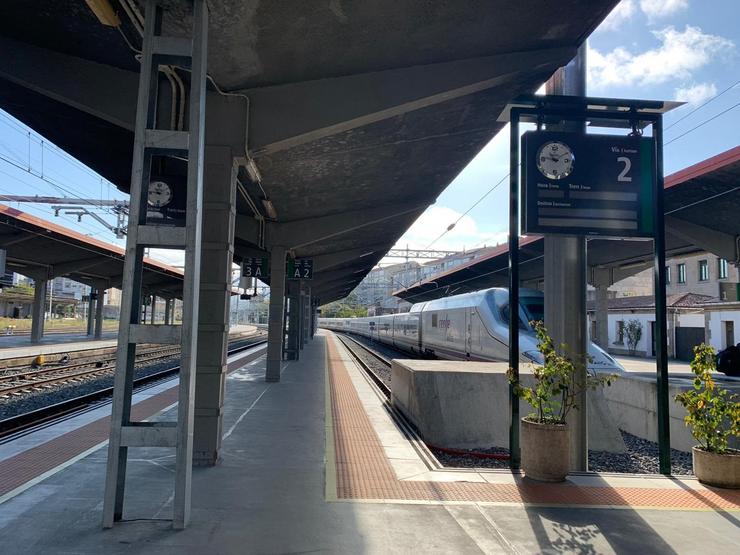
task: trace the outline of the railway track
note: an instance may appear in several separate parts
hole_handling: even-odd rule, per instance
[[[96,408],[110,400],[106,399],[112,396],[113,388],[109,387],[90,393],[69,399],[28,412],[0,420],[0,440],[5,440],[18,434],[67,416],[75,415]],[[171,377],[179,371],[179,364],[134,380],[134,391],[141,391]],[[260,333],[250,337],[240,338],[233,342],[240,344],[229,349],[227,354],[232,355],[257,346],[266,343],[266,334]]]
[[[0,399],[4,399],[14,395],[20,395],[36,391],[41,391],[57,385],[85,380],[90,378],[103,376],[114,371],[115,367],[115,351],[108,356],[89,357],[82,361],[71,364],[55,365],[44,368],[11,372],[0,375]],[[144,350],[136,355],[136,363],[150,362],[176,356],[180,351],[179,347],[171,347],[169,348],[152,348]]]
[[[391,361],[349,336],[335,332],[337,336],[353,357],[385,395],[388,400],[391,397],[390,374]],[[377,364],[380,365],[387,368],[387,372],[381,373],[372,368]],[[366,357],[370,357],[376,364],[369,364]]]

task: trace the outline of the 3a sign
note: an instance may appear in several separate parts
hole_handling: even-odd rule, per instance
[[[653,237],[653,192],[656,181],[655,145],[651,137],[604,135],[547,131],[531,131],[522,135],[522,181],[525,198],[523,205],[523,233],[608,236],[613,237]]]
[[[313,259],[305,258],[301,259],[295,258],[297,259],[288,259],[286,275],[287,279],[292,280],[309,280],[313,279]]]
[[[261,278],[268,277],[270,273],[269,258],[264,258],[248,257],[243,260],[242,265],[242,277],[249,278]]]

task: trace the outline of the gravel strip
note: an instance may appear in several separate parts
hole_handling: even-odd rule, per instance
[[[366,351],[361,347],[353,344],[350,339],[344,339],[347,343],[349,348],[376,374],[380,377],[383,382],[389,387],[391,386],[391,368]]]
[[[0,420],[35,410],[70,399],[95,392],[113,386],[114,380],[113,372],[109,375],[96,378],[91,377],[80,382],[53,385],[44,390],[10,397],[6,399],[0,399]],[[179,356],[174,356],[169,358],[137,364],[135,378],[141,378],[166,369],[179,364]]]
[[[589,451],[589,469],[598,472],[614,472],[640,474],[659,474],[658,456],[659,452],[657,443],[637,437],[624,431],[620,430],[627,449],[626,453],[619,454],[600,451]],[[688,475],[693,474],[692,453],[671,449],[672,475]]]
[[[509,461],[505,460],[490,458],[482,458],[469,455],[447,453],[431,447],[430,449],[444,467],[461,468],[492,468],[509,469]],[[479,453],[494,454],[509,454],[508,449],[493,447],[494,448],[469,450]]]
[[[589,451],[589,471],[604,472],[638,474],[659,474],[657,443],[646,440],[620,430],[628,451],[620,454],[601,451]],[[430,449],[444,467],[471,468],[508,468],[510,462],[495,459],[479,458],[467,455],[456,455],[445,453],[435,449]],[[689,475],[693,474],[691,453],[671,449],[672,475]],[[475,449],[476,452],[489,453],[508,453],[508,450],[501,448],[491,448],[489,449]]]

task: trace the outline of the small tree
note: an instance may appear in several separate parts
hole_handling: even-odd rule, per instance
[[[585,361],[575,361],[556,350],[554,343],[542,322],[532,322],[538,341],[538,349],[544,357],[544,364],[533,368],[535,386],[531,388],[523,387],[513,374],[513,370],[509,368],[508,377],[516,395],[528,402],[537,412],[527,416],[528,420],[540,423],[565,423],[569,411],[578,408],[576,401],[580,392],[586,389],[594,389],[605,384],[610,385],[617,376],[613,374],[592,375],[586,372],[585,383],[580,384],[576,377],[579,370],[583,370],[589,358]],[[561,344],[561,350],[566,351],[567,347]]]
[[[703,450],[720,454],[727,451],[729,437],[740,437],[740,404],[737,394],[730,394],[728,390],[717,386],[710,375],[716,368],[716,356],[713,347],[702,344],[694,348],[695,357],[691,363],[691,369],[695,376],[692,389],[677,395],[674,399],[686,408],[687,414],[684,419],[686,425],[691,427],[692,434]]]
[[[642,337],[643,325],[638,319],[632,319],[627,321],[625,327],[625,334],[630,355],[634,355],[638,344]]]

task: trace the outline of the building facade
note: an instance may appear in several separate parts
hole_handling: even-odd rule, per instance
[[[726,260],[709,253],[704,253],[695,255],[669,259],[666,265],[667,295],[689,292],[705,295],[724,301],[736,301],[740,300],[738,293],[740,282],[740,271],[737,267]]]

